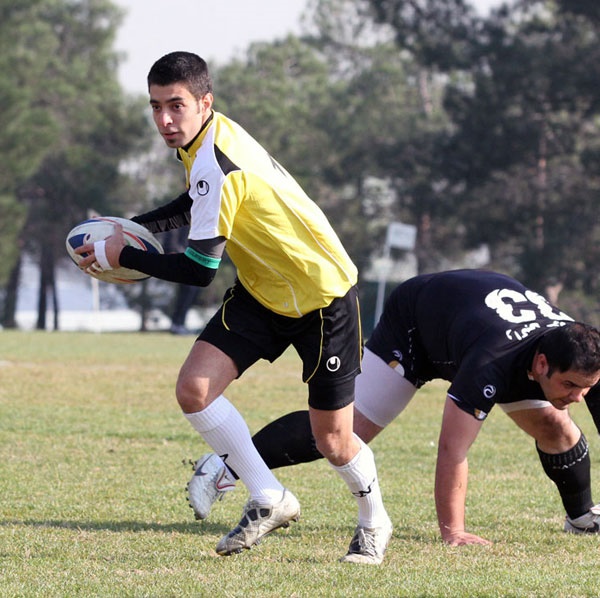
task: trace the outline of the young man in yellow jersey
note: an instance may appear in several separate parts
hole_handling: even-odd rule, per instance
[[[344,561],[380,564],[393,529],[382,502],[373,453],[353,432],[354,382],[360,368],[362,344],[356,284],[357,271],[322,211],[268,152],[234,121],[213,110],[212,83],[204,60],[188,52],[174,52],[159,59],[149,71],[148,84],[154,122],[167,145],[175,149],[186,170],[187,190],[171,203],[133,219],[155,233],[190,224],[189,242],[183,254],[153,255],[126,246],[120,229],[104,241],[80,249],[91,254],[81,265],[82,269],[128,267],[168,281],[205,286],[213,279],[225,249],[237,268],[237,279],[225,296],[223,304],[199,336],[180,371],[176,387],[177,400],[189,422],[215,452],[239,475],[251,494],[238,525],[218,543],[216,551],[224,556],[252,547],[262,536],[299,518],[300,508],[297,498],[276,479],[254,447],[248,428],[238,411],[223,395],[229,384],[259,359],[275,360],[292,344],[303,361],[303,379],[307,384],[311,428],[319,450],[342,477],[358,502],[358,524]]]

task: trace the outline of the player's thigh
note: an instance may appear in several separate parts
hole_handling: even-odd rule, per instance
[[[280,331],[289,339],[301,358],[303,364],[302,375],[303,381],[307,383],[309,394],[308,402],[310,407],[319,410],[338,410],[350,405],[354,399],[354,381],[360,370],[362,345],[357,289],[353,286],[344,297],[337,298],[328,306],[305,315],[297,322],[280,322]]]
[[[380,428],[384,428],[402,412],[416,393],[416,387],[378,356],[367,348],[365,348],[362,361],[361,372],[356,379],[355,388],[355,409]]]
[[[176,388],[177,399],[185,412],[192,412],[204,408],[220,395],[238,375],[238,370],[234,360],[220,349],[203,340],[198,340],[194,344],[180,370]]]
[[[558,410],[548,403],[542,406],[537,404],[532,408],[526,407],[527,402],[523,402],[524,409],[507,410],[503,408],[509,417],[523,430],[535,439],[538,446],[542,451],[555,454],[567,451],[577,443],[581,434],[580,430],[572,420],[567,410]]]

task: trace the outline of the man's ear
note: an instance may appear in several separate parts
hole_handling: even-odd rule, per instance
[[[541,353],[536,353],[533,362],[533,370],[536,375],[540,377],[543,376],[547,376],[549,369],[549,365],[545,354]]]
[[[211,110],[214,101],[214,97],[212,93],[206,93],[201,99],[200,97],[199,103],[204,110],[207,111]]]

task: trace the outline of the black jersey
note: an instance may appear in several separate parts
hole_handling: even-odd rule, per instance
[[[528,378],[528,374],[539,338],[549,330],[573,319],[550,304],[546,299],[509,277],[498,273],[475,270],[458,270],[415,277],[398,286],[387,300],[381,319],[366,346],[418,387],[430,379],[441,378],[452,382],[448,393],[460,408],[483,420],[495,404],[530,399],[545,400],[540,386]]]

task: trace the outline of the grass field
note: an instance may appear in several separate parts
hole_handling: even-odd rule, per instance
[[[302,519],[288,530],[275,533],[254,549],[225,559],[213,552],[217,542],[237,521],[247,495],[242,487],[216,505],[208,521],[196,522],[185,500],[185,485],[193,470],[182,463],[208,450],[180,413],[173,392],[177,371],[194,339],[158,334],[25,333],[0,331],[0,597],[162,596],[258,596],[263,597],[368,596],[571,597],[599,595],[600,538],[567,535],[562,532],[564,514],[556,490],[543,474],[532,442],[500,411],[491,414],[470,454],[471,477],[468,495],[468,529],[494,541],[494,546],[453,548],[443,545],[438,534],[433,501],[433,471],[445,384],[435,383],[421,391],[405,413],[373,443],[385,500],[396,529],[385,562],[380,568],[337,563],[351,538],[356,516],[356,506],[338,478],[323,461],[277,471],[280,479],[297,494],[303,508]],[[260,364],[233,385],[228,395],[245,416],[252,432],[283,413],[306,406],[296,355],[288,353],[276,365]],[[600,442],[584,405],[577,405],[572,413],[590,441],[596,501],[600,499]]]

